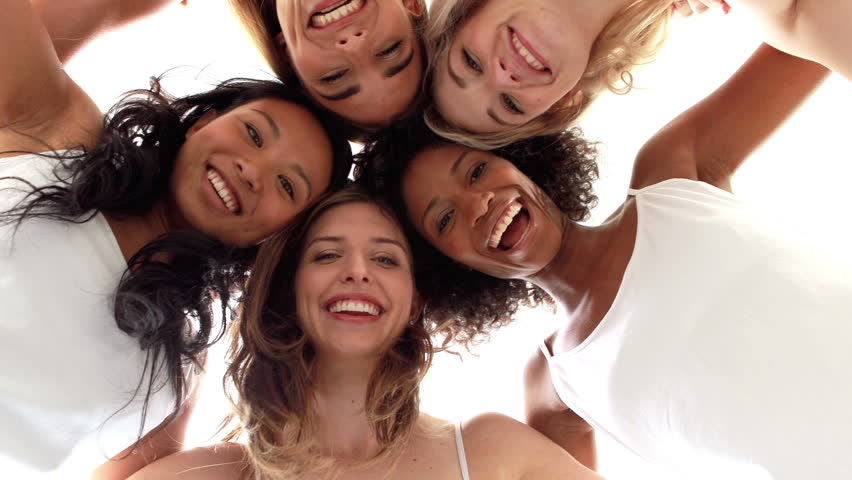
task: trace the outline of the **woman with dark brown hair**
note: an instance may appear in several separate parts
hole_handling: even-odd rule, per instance
[[[431,338],[445,327],[445,320],[429,315],[430,306],[418,294],[414,284],[414,263],[405,237],[391,210],[355,188],[328,195],[297,225],[280,233],[261,247],[234,342],[228,376],[236,390],[235,405],[248,445],[226,444],[183,452],[149,466],[132,478],[226,479],[241,478],[283,479],[323,478],[352,479],[512,479],[533,478],[600,479],[561,449],[524,424],[496,414],[484,414],[458,425],[419,413],[419,386],[435,351]]]

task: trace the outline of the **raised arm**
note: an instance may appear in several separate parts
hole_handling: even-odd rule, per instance
[[[662,129],[644,145],[637,157],[631,182],[632,188],[640,188],[673,177],[697,179],[730,191],[730,179],[741,164],[810,96],[829,74],[828,70],[819,64],[786,54],[764,44],[729,80],[706,98],[680,115]]]
[[[591,426],[563,403],[554,389],[546,360],[541,351],[537,350],[525,368],[525,414],[527,424],[541,433],[570,454],[586,467],[593,470],[597,470],[597,459],[594,430]]]
[[[54,149],[89,143],[95,139],[100,128],[101,116],[95,104],[65,73],[53,48],[49,37],[37,14],[28,0],[0,0],[3,13],[0,17],[0,153],[11,150],[44,151],[49,144]]]
[[[729,0],[734,10],[743,10],[755,19],[762,28],[766,42],[782,50],[798,56],[816,61],[852,80],[852,3],[848,0]]]
[[[120,27],[150,15],[171,4],[178,3],[179,0],[30,0],[42,20],[51,38],[60,62],[65,63],[90,41],[103,33]]]

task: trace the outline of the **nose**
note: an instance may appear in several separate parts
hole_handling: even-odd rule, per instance
[[[481,191],[479,192],[473,192],[463,203],[464,207],[464,211],[468,219],[475,225],[489,212],[490,204],[494,197],[493,191]]]
[[[497,61],[498,67],[495,71],[497,84],[512,86],[512,87],[519,86],[520,82],[520,78],[507,64],[505,60],[501,58]]]
[[[365,31],[362,29],[346,32],[342,32],[340,37],[336,39],[335,44],[339,49],[350,50],[355,49],[364,43],[364,39],[366,38]]]
[[[367,259],[359,255],[351,255],[346,263],[346,267],[343,272],[342,278],[344,283],[351,284],[371,284],[371,276],[369,272],[369,265]]]
[[[257,191],[260,185],[260,181],[258,168],[255,161],[250,161],[245,158],[239,158],[236,162],[236,167],[239,178],[253,191]]]

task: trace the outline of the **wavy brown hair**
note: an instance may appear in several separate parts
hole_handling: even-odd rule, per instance
[[[633,69],[650,62],[661,48],[667,33],[672,4],[671,0],[635,0],[615,15],[598,36],[593,45],[585,72],[576,86],[572,97],[556,104],[543,114],[516,128],[502,132],[481,133],[468,131],[447,120],[433,103],[427,106],[424,113],[425,122],[431,130],[445,139],[478,149],[489,150],[505,146],[521,139],[537,136],[556,134],[566,129],[581,116],[598,96],[607,89],[618,94],[627,94],[633,87]],[[487,0],[433,0],[430,11],[430,20],[425,33],[428,55],[427,84],[431,84],[431,79],[437,64],[446,62],[451,43],[457,31]]]
[[[250,39],[276,76],[284,82],[291,85],[302,85],[285,47],[277,40],[282,31],[277,14],[277,0],[227,0],[232,10]],[[341,118],[345,124],[344,133],[351,141],[367,143],[382,130],[357,124],[317,104],[317,106]],[[427,25],[428,11],[425,0],[416,0],[421,16],[409,15],[411,23],[423,53],[423,70],[426,71],[427,51],[422,37]],[[424,102],[422,85],[419,93],[413,100],[411,105],[397,116],[397,120],[421,113],[421,106]]]
[[[355,186],[350,186],[321,199],[296,222],[261,245],[246,292],[231,349],[231,364],[227,370],[226,381],[241,426],[230,433],[230,440],[243,432],[248,435],[248,457],[258,478],[301,478],[314,474],[335,472],[335,462],[316,442],[317,415],[313,402],[314,388],[315,350],[296,317],[294,281],[310,227],[327,212],[342,205],[361,202],[374,205],[395,224],[400,225],[391,209]],[[379,454],[370,462],[393,455],[405,445],[416,423],[419,412],[419,384],[431,364],[433,351],[431,336],[439,328],[422,313],[405,330],[379,363],[370,380],[365,405],[366,414],[381,449]]]

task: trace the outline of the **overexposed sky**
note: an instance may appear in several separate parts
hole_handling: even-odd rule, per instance
[[[759,37],[734,10],[727,17],[716,11],[693,19],[676,19],[667,45],[658,61],[638,73],[637,84],[643,88],[626,96],[604,96],[581,123],[588,137],[604,143],[598,192],[601,200],[591,223],[602,221],[624,200],[634,154],[655,131],[724,81],[759,44]],[[738,173],[734,184],[735,192],[789,227],[803,232],[815,241],[849,256],[850,235],[846,193],[852,172],[852,131],[848,112],[852,106],[852,84],[835,74],[817,93]],[[176,67],[164,85],[174,93],[182,94],[207,88],[211,83],[234,76],[261,77],[268,70],[229,14],[223,0],[190,0],[188,7],[175,6],[150,19],[104,37],[85,50],[67,66],[71,75],[105,111],[123,91],[146,86],[148,77]],[[556,318],[545,312],[524,312],[518,322],[493,335],[492,341],[477,350],[478,357],[440,356],[423,385],[423,410],[438,417],[463,419],[484,411],[499,411],[521,419],[521,370],[540,339],[556,327]],[[599,435],[600,471],[611,479],[698,479],[701,472],[666,474],[631,455],[614,442]],[[213,367],[205,394],[190,432],[189,446],[204,444],[227,408],[221,397],[219,371]]]

